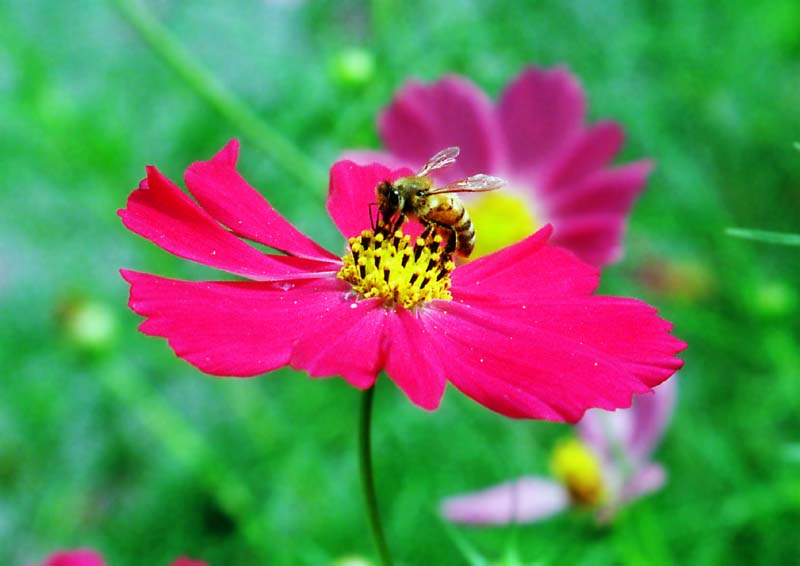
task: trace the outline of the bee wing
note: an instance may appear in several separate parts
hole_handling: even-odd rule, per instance
[[[439,152],[429,159],[416,175],[419,176],[425,176],[435,171],[443,169],[455,163],[456,159],[460,152],[460,148],[456,146],[449,147]]]
[[[496,190],[505,186],[507,182],[501,178],[483,174],[477,174],[462,180],[456,181],[434,189],[427,192],[427,194],[434,194],[464,192],[482,192]]]

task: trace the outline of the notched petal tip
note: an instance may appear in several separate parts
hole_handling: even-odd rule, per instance
[[[236,167],[240,148],[239,140],[235,138],[230,140],[227,144],[212,157],[211,162],[220,165],[231,167]]]

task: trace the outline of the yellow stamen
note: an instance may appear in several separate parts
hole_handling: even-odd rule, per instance
[[[410,237],[399,229],[391,235],[365,229],[360,236],[349,238],[350,253],[343,255],[343,265],[336,277],[350,283],[355,291],[363,298],[381,297],[387,306],[401,305],[407,309],[435,299],[451,300],[450,287],[450,274],[456,265],[442,249],[443,238],[438,235],[431,239],[417,238],[413,246]]]
[[[606,488],[603,480],[601,464],[596,456],[586,445],[576,438],[571,438],[558,444],[555,449],[551,461],[551,469],[554,476],[565,485],[574,503],[582,506],[593,507],[602,503],[606,496]]]
[[[523,239],[533,233],[538,228],[538,223],[531,209],[531,205],[510,191],[500,191],[485,194],[480,198],[469,204],[468,209],[476,231],[479,236],[476,240],[476,247],[472,254],[471,259],[486,255]]]

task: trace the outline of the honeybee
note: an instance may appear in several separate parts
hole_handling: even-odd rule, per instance
[[[462,202],[455,193],[464,192],[482,192],[496,190],[507,184],[503,179],[483,174],[479,174],[435,188],[433,180],[427,176],[454,164],[460,151],[459,147],[449,147],[437,153],[414,175],[400,178],[393,182],[385,181],[376,186],[377,204],[383,225],[391,232],[397,229],[408,216],[415,218],[426,227],[423,237],[431,236],[434,232],[442,233],[446,243],[445,248],[446,253],[455,253],[468,258],[475,246],[475,230],[469,215]]]

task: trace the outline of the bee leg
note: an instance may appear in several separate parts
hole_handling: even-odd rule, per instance
[[[402,214],[399,214],[394,222],[390,224],[391,229],[390,232],[392,234],[398,230],[402,225],[406,219],[405,214],[400,213]]]
[[[434,236],[435,228],[435,224],[427,224],[424,230],[421,235],[421,237],[426,243],[430,243]]]
[[[445,247],[445,251],[448,255],[452,255],[456,249],[457,243],[457,235],[455,230],[450,227],[445,228],[448,233],[447,241]]]

